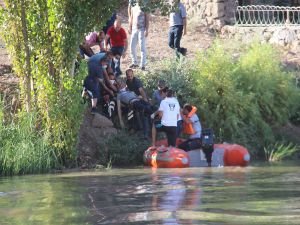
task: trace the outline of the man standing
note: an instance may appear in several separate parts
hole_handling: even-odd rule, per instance
[[[119,55],[125,58],[128,45],[128,42],[126,32],[121,26],[121,22],[120,19],[116,19],[113,26],[109,28],[106,35],[105,41],[106,51],[107,49],[108,43],[108,39],[110,39],[111,51],[112,51],[114,55]],[[117,77],[122,74],[120,67],[120,60],[122,59],[118,59],[113,61],[112,66],[115,76]]]
[[[180,111],[180,107],[178,101],[174,96],[173,92],[170,88],[167,92],[167,97],[163,100],[161,101],[160,106],[158,110],[159,117],[161,118],[161,126],[157,128],[155,124],[153,124],[152,129],[152,145],[155,146],[156,138],[156,132],[158,131],[162,131],[166,133],[168,142],[168,146],[172,146],[174,147],[176,146],[176,142],[177,134],[176,135],[177,127],[177,122],[179,117]]]
[[[186,55],[187,49],[185,48],[180,47],[181,36],[186,34],[186,27],[187,23],[186,16],[186,10],[184,6],[180,1],[181,0],[169,0],[170,5],[171,4],[174,9],[174,11],[170,13],[170,19],[169,40],[169,46],[173,49],[175,49],[177,57],[181,55]]]
[[[141,59],[140,66],[142,70],[145,70],[146,60],[146,37],[148,36],[149,22],[149,14],[142,11],[138,3],[136,3],[136,5],[130,9],[131,11],[129,21],[129,35],[131,32],[130,50],[132,62],[130,68],[137,68],[138,66],[136,50],[137,43],[139,42],[139,44],[141,52]]]

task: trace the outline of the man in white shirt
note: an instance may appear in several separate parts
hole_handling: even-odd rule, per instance
[[[180,113],[180,107],[178,101],[174,96],[174,93],[170,88],[167,92],[167,97],[163,100],[161,101],[160,106],[158,110],[159,117],[161,118],[161,124],[156,124],[154,123],[152,127],[152,145],[155,146],[156,139],[156,135],[157,131],[160,132],[162,131],[166,133],[168,141],[168,146],[176,146],[176,140],[177,136],[176,132],[177,128],[177,123]]]

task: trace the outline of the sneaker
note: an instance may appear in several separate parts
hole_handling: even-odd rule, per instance
[[[181,52],[183,56],[186,56],[187,50],[187,48],[182,48]]]
[[[134,69],[139,67],[139,66],[135,64],[131,64],[129,67],[129,68]]]
[[[92,116],[93,115],[97,113],[98,113],[97,110],[97,108],[92,108],[91,111]]]

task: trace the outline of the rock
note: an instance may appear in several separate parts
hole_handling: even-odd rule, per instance
[[[273,35],[270,40],[270,43],[275,44],[277,44],[281,46],[286,46],[292,44],[296,39],[297,41],[297,36],[295,32],[291,29],[287,28],[282,28],[284,29],[279,29],[274,32]]]
[[[111,120],[110,120],[104,116],[103,116],[99,114],[95,114],[93,119],[92,122],[92,127],[97,128],[103,128],[112,127],[114,126]]]

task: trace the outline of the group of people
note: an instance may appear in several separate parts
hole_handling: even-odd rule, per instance
[[[118,76],[122,74],[120,67],[120,58],[125,57],[128,47],[128,40],[126,31],[122,26],[121,19],[115,12],[108,21],[101,31],[97,32],[92,32],[87,35],[82,43],[79,47],[81,55],[90,57],[96,54],[92,47],[96,46],[98,47],[98,51],[103,52],[108,50],[112,51],[115,55],[118,55],[118,60],[114,61],[112,66],[114,74]],[[142,9],[137,0],[136,4],[133,4],[132,0],[129,0],[128,9],[129,26],[128,27],[128,34],[130,34],[130,47],[131,65],[128,67],[133,69],[138,68],[145,70],[147,60],[146,39],[149,32],[150,15]],[[187,49],[180,46],[182,35],[186,35],[187,28],[186,10],[183,4],[178,0],[169,0],[170,6],[175,9],[169,14],[169,22],[170,26],[168,36],[168,46],[173,49],[178,57],[181,55],[186,55]],[[138,43],[140,48],[140,54],[141,58],[139,63],[137,56],[137,47]]]
[[[148,13],[144,12],[138,4],[134,5],[129,4],[128,10],[129,18],[129,28],[128,33],[131,34],[130,45],[130,51],[132,63],[126,71],[126,79],[119,77],[122,73],[120,66],[121,57],[125,57],[128,46],[127,35],[125,30],[121,25],[121,21],[115,13],[111,19],[107,21],[106,27],[98,33],[93,32],[86,36],[85,40],[80,46],[81,53],[88,56],[88,75],[84,81],[84,88],[83,95],[90,96],[92,108],[91,111],[93,114],[98,112],[97,107],[100,98],[103,111],[111,119],[117,110],[120,126],[124,129],[124,113],[127,117],[127,125],[133,129],[142,129],[145,138],[152,137],[152,145],[155,146],[157,132],[165,132],[166,134],[169,146],[176,146],[176,140],[182,132],[189,135],[188,140],[182,143],[178,147],[186,151],[196,149],[201,147],[201,124],[199,118],[196,113],[197,108],[189,104],[185,105],[181,108],[173,90],[168,88],[164,80],[158,81],[158,89],[154,91],[151,101],[147,96],[142,84],[141,80],[134,76],[134,69],[139,67],[145,71],[146,59],[146,45],[145,43],[149,28],[149,17]],[[169,46],[174,49],[177,55],[185,55],[187,50],[179,46],[181,38],[186,32],[186,12],[182,3],[178,0],[170,0],[170,3],[178,9],[170,14]],[[141,56],[140,64],[138,64],[136,52],[136,48],[138,43],[140,44]],[[95,54],[92,49],[93,45],[99,45],[100,52]]]

